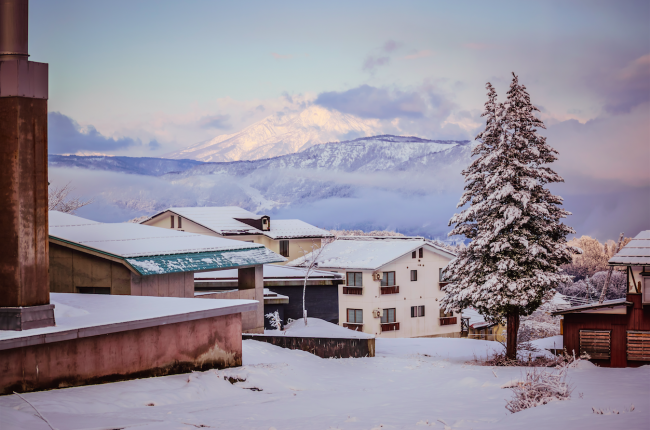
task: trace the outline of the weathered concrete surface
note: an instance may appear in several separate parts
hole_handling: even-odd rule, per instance
[[[344,358],[375,357],[375,339],[323,338],[258,335],[250,335],[246,334],[242,336],[244,340],[253,340],[270,343],[274,345],[289,349],[295,349],[309,352],[322,358]]]
[[[69,387],[188,372],[194,370],[240,366],[242,358],[241,313],[233,314],[122,332],[0,351],[0,394]]]
[[[0,97],[0,106],[0,201],[0,276],[0,307],[36,306],[49,304],[48,247],[47,176],[48,172],[47,157],[47,100],[22,97]]]
[[[257,310],[254,311],[242,312],[242,333],[264,333],[264,311],[263,304],[264,300],[263,293],[263,289],[249,289],[245,290],[238,290],[222,292],[217,292],[209,294],[204,294],[195,297],[203,299],[232,299],[236,300],[240,299],[249,300],[256,300],[260,303]]]

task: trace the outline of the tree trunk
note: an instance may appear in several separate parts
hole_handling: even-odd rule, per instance
[[[307,320],[307,313],[305,303],[306,288],[308,276],[309,276],[309,271],[308,271],[304,281],[303,290],[303,296],[302,305],[303,317],[305,326],[307,326],[308,325]]]
[[[506,355],[507,359],[516,360],[517,356],[517,335],[520,321],[519,312],[515,310],[508,313],[507,316],[507,334]]]

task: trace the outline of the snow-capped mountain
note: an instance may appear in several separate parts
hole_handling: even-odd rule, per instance
[[[237,133],[216,136],[215,138],[163,156],[164,158],[179,159],[189,159],[210,162],[264,159],[297,152],[317,144],[345,139],[350,137],[371,136],[377,132],[376,122],[372,120],[362,120],[354,116],[333,110],[331,111],[318,106],[311,106],[300,112],[293,114],[273,115],[249,126]]]
[[[238,206],[254,212],[279,214],[286,218],[300,218],[323,227],[368,228],[373,229],[396,228],[405,233],[439,235],[453,213],[455,204],[462,191],[462,177],[459,172],[469,164],[472,144],[468,141],[445,141],[385,135],[316,145],[300,152],[261,160],[204,163],[190,160],[164,160],[118,157],[50,156],[50,178],[66,174],[58,182],[69,181],[86,196],[93,196],[102,202],[101,217],[108,217],[108,213],[122,213],[125,219],[152,213],[172,206]],[[82,171],[86,172],[83,183],[77,180]],[[442,223],[435,220],[434,215],[443,219]],[[100,211],[100,203],[93,205]],[[86,185],[90,190],[82,190]]]

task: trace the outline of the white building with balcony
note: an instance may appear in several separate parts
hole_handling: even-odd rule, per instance
[[[439,304],[444,294],[440,287],[445,284],[440,279],[442,270],[456,255],[421,237],[355,237],[341,237],[325,246],[316,261],[318,269],[337,272],[345,275],[345,282],[339,286],[339,325],[380,337],[460,337],[460,319],[456,315],[442,313]],[[295,260],[287,265],[303,266],[313,258],[311,254],[306,257]]]

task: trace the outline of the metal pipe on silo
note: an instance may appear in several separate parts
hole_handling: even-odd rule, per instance
[[[7,61],[13,59],[28,59],[28,0],[0,0],[0,61]]]

